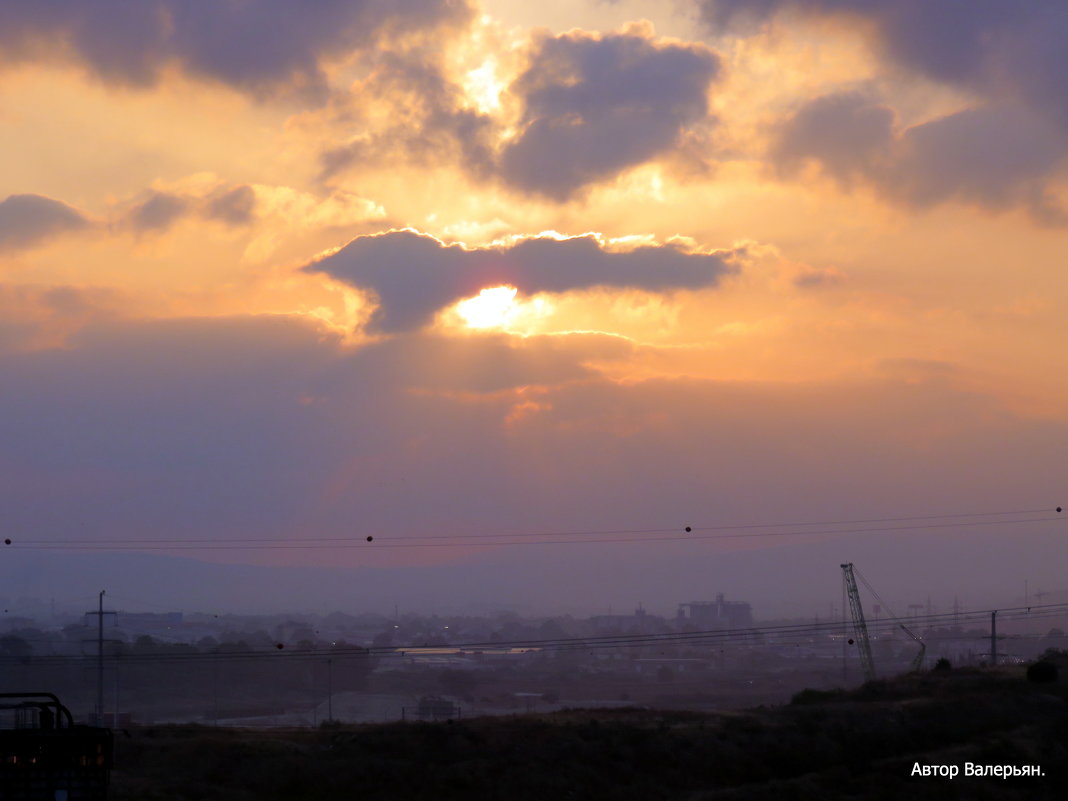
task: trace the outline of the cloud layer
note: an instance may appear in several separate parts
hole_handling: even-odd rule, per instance
[[[891,61],[930,79],[1004,100],[1011,98],[1026,104],[1034,111],[1055,120],[1063,130],[1068,130],[1068,8],[1057,2],[1016,3],[997,0],[971,0],[965,3],[948,0],[897,0],[893,2],[873,2],[869,0],[697,0],[703,17],[716,31],[733,24],[761,22],[784,10],[819,16],[839,16],[868,22],[878,47]]]
[[[306,266],[305,270],[321,272],[377,295],[378,307],[371,322],[376,330],[393,333],[417,329],[429,323],[436,312],[463,298],[475,295],[484,288],[510,284],[525,293],[549,292],[558,293],[594,287],[630,288],[657,291],[710,287],[731,270],[729,254],[692,252],[675,245],[643,246],[620,252],[605,249],[593,235],[569,238],[527,237],[499,247],[468,249],[458,245],[447,245],[432,237],[411,231],[394,231],[389,233],[358,237],[337,252]]]
[[[1068,144],[1047,122],[1018,107],[989,106],[966,110],[898,131],[892,109],[855,91],[821,96],[807,103],[780,125],[772,156],[783,171],[793,172],[808,159],[817,160],[828,173],[847,186],[857,179],[870,180],[894,200],[922,207],[957,198],[996,210],[1024,205],[1042,222],[1063,223],[1067,218],[1050,193],[1049,182],[1068,162]]]
[[[415,30],[466,17],[468,10],[463,0],[322,0],[312,9],[282,0],[251,0],[199,3],[180,0],[147,0],[133,3],[122,0],[15,0],[0,5],[0,55],[15,59],[61,54],[82,64],[103,81],[150,87],[168,66],[178,66],[192,76],[218,81],[240,90],[261,93],[288,83],[302,90],[318,91],[326,87],[321,60],[373,44],[382,35],[397,30]]]
[[[0,495],[9,534],[19,543],[41,539],[282,537],[298,547],[304,536],[373,536],[382,545],[393,535],[656,527],[827,518],[827,509],[846,518],[876,511],[887,516],[976,508],[978,496],[1054,498],[1068,451],[1068,433],[1063,424],[1022,420],[941,380],[844,382],[820,386],[673,379],[623,383],[605,380],[580,363],[604,343],[556,338],[444,340],[424,335],[389,340],[352,352],[295,317],[101,322],[88,327],[70,348],[0,355]],[[590,549],[546,547],[542,556],[600,570],[585,577],[604,594],[619,593],[618,573],[667,557],[662,546],[633,545]],[[237,559],[355,566],[385,555],[398,560],[465,560],[471,554],[448,548],[425,551],[327,551],[237,552]],[[879,540],[887,554],[918,559],[930,548],[928,531],[907,539]],[[785,563],[764,578],[784,602],[806,593]],[[725,543],[677,544],[676,560],[707,557],[714,572]],[[974,593],[980,579],[997,575],[999,559],[975,557],[963,582]],[[503,548],[493,555],[523,575],[534,551]],[[671,601],[670,568],[658,584]],[[489,578],[471,568],[473,586]]]

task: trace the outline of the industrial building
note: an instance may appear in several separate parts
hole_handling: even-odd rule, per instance
[[[694,602],[679,604],[676,620],[678,627],[699,630],[713,630],[717,629],[732,630],[753,626],[752,610],[749,603],[742,601],[726,601],[724,593],[718,593],[714,602]]]

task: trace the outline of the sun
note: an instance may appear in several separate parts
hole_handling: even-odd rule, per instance
[[[497,76],[497,65],[495,59],[489,58],[479,67],[468,71],[463,80],[463,89],[466,96],[481,113],[491,114],[500,110],[501,104],[501,95],[505,88],[505,84]]]
[[[519,314],[519,306],[516,301],[517,288],[510,286],[499,286],[481,290],[478,296],[461,301],[456,306],[456,312],[469,328],[480,328],[505,327]]]

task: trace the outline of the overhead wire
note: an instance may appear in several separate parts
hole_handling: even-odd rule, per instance
[[[891,517],[711,526],[685,526],[685,535],[678,535],[679,528],[629,529],[453,535],[394,535],[390,540],[416,540],[420,542],[354,542],[355,537],[315,537],[296,543],[290,538],[135,539],[91,540],[87,539],[41,540],[14,543],[6,539],[7,547],[26,549],[108,550],[152,550],[293,549],[455,547],[518,545],[643,543],[752,537],[845,535],[1058,521],[1063,522],[1060,506],[1055,509],[1025,509]],[[561,650],[581,648],[638,647],[660,643],[704,643],[773,634],[784,636],[811,636],[843,629],[843,621],[829,621],[818,624],[754,628],[738,631],[671,632],[656,634],[567,638],[556,640],[522,640],[451,645],[447,648],[486,649],[517,648]],[[207,658],[212,660],[277,657],[282,654],[254,651],[246,653],[124,654],[122,660]],[[1029,619],[1068,614],[1068,605],[1047,605],[1027,607]],[[868,625],[875,632],[900,626],[896,618],[891,620],[876,620]],[[379,652],[357,648],[353,655],[397,656],[398,650],[392,647]],[[910,617],[912,623],[945,621],[947,614]],[[290,651],[283,658],[315,658],[320,652]],[[990,614],[986,612],[953,613],[953,621],[971,621],[972,616]],[[844,529],[809,530],[815,526],[864,526]],[[915,525],[871,527],[872,523],[900,523],[919,523]],[[614,536],[621,534],[653,534],[659,536],[636,538]],[[865,585],[888,610],[864,576],[860,576]],[[1012,619],[1013,610],[1002,610],[1002,620]],[[344,654],[332,648],[322,653],[336,657]],[[1051,511],[1057,516],[1020,517]],[[576,536],[588,537],[579,540],[543,539]],[[494,540],[477,544],[467,540]],[[695,530],[715,533],[694,535]],[[442,538],[449,542],[425,542]],[[786,528],[783,532],[769,529]]]
[[[491,547],[523,545],[564,545],[674,542],[778,537],[857,536],[868,534],[1066,521],[1068,517],[1049,513],[1053,510],[1029,509],[850,520],[704,526],[638,529],[598,529],[579,531],[411,535],[407,534],[387,535],[386,542],[371,536],[328,537],[196,538],[86,538],[9,540],[7,547],[17,550],[137,551],[226,550],[323,550],[362,548],[367,550],[421,548]],[[881,523],[918,523],[914,525],[871,526]],[[811,529],[815,526],[852,526],[848,528]],[[1048,515],[1039,517],[1019,517],[1044,512]],[[641,537],[619,536],[632,534],[654,535]],[[577,539],[559,539],[564,537],[581,537]]]
[[[832,526],[958,518],[987,517],[1047,513],[1049,508],[924,515],[816,521],[794,521],[770,523],[738,524],[726,524],[711,526],[688,526],[685,530],[708,531],[784,528],[794,528],[806,526]],[[393,539],[413,539],[417,540],[463,538],[485,538],[637,534],[678,532],[678,527],[599,529],[551,531],[421,535],[395,535]],[[199,543],[234,542],[241,543],[282,542],[292,540],[288,537],[243,537],[239,538],[217,538],[183,539],[182,542]],[[93,542],[127,544],[156,543],[162,540],[139,538],[100,538]],[[54,539],[34,541],[41,544],[66,544],[82,542],[84,539]],[[355,536],[341,537],[317,537],[309,539],[317,541],[348,541],[360,538]]]

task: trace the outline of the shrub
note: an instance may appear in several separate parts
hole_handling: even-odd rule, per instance
[[[843,689],[822,690],[807,688],[793,695],[791,702],[792,705],[802,705],[827,702],[827,701],[840,700],[844,697],[845,693]]]
[[[1029,681],[1037,683],[1051,683],[1058,681],[1058,671],[1057,667],[1054,663],[1047,661],[1037,661],[1028,666],[1026,674]]]

